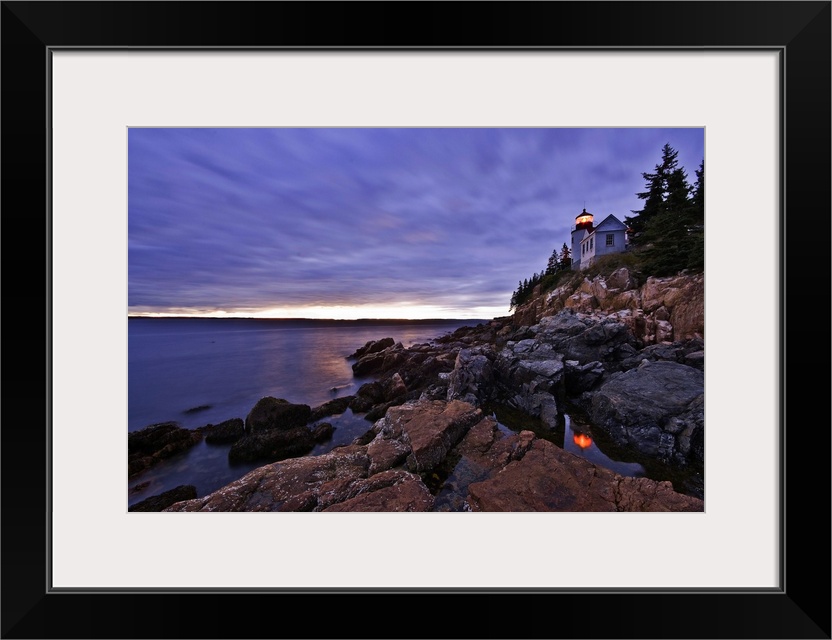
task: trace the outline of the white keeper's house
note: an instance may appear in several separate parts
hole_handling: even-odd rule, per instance
[[[576,217],[576,224],[574,229],[571,233],[572,270],[586,269],[596,257],[625,251],[628,247],[627,226],[615,216],[611,214],[606,217],[598,225],[594,226],[594,216],[585,209]]]

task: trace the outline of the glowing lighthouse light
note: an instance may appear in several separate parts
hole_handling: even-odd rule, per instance
[[[575,218],[576,224],[576,230],[582,229],[587,228],[585,229],[591,230],[593,226],[593,214],[587,212],[585,207],[582,212]]]

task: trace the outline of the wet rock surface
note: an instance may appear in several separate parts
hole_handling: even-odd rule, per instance
[[[245,434],[244,423],[242,419],[238,418],[234,418],[215,425],[211,424],[207,425],[201,429],[204,435],[206,443],[211,444],[223,444],[232,443],[242,438]]]
[[[251,410],[245,420],[245,433],[251,433],[276,429],[288,430],[306,425],[311,416],[311,409],[308,405],[292,403],[282,398],[264,397],[259,400]]]
[[[141,430],[130,432],[128,436],[128,477],[133,477],[146,470],[163,460],[172,457],[189,449],[202,440],[203,436],[201,431],[182,428],[175,422],[166,422],[151,425]]]
[[[508,435],[498,428],[496,421],[468,402],[419,399],[392,409],[372,426],[373,437],[368,444],[349,444],[318,456],[302,456],[266,465],[205,497],[181,501],[168,507],[166,511],[374,511],[382,512],[425,511],[703,511],[702,500],[676,492],[669,482],[623,477],[564,450],[528,431]],[[430,491],[430,478],[449,461],[453,461],[452,482],[444,484],[439,491]]]
[[[704,435],[704,375],[699,369],[670,361],[651,362],[645,359],[640,366],[617,375],[601,386],[593,396],[590,407],[590,416],[596,428],[604,429],[618,445],[630,445],[643,454],[680,465],[704,461],[703,439]]]
[[[198,497],[195,485],[181,485],[175,488],[145,499],[135,504],[128,508],[128,512],[159,512],[176,503]]]

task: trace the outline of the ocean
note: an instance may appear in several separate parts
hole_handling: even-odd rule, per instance
[[[271,396],[314,407],[334,398],[354,394],[362,384],[374,378],[354,377],[348,356],[369,341],[390,337],[406,346],[430,341],[464,326],[474,326],[488,320],[358,321],[178,318],[129,318],[128,323],[128,432],[161,422],[174,421],[190,429],[234,418],[243,418],[261,397]],[[263,462],[230,466],[227,458],[230,445],[210,445],[202,441],[185,453],[165,461],[128,482],[128,506],[182,484],[194,484],[200,497],[232,482]],[[311,454],[320,454],[347,443],[370,428],[371,423],[347,410],[343,415],[325,419],[336,427],[332,439],[316,447]]]

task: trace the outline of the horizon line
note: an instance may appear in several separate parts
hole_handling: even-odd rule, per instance
[[[417,318],[386,318],[378,317],[346,318],[313,318],[300,316],[296,317],[280,317],[230,316],[178,315],[179,314],[166,315],[136,314],[128,313],[128,319],[200,319],[223,320],[238,320],[245,319],[249,320],[306,321],[323,321],[346,322],[366,321],[397,322],[405,321],[412,322],[455,321],[465,321],[470,320],[489,321],[508,316],[496,316],[492,318],[471,318],[449,317]]]

